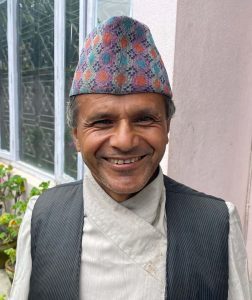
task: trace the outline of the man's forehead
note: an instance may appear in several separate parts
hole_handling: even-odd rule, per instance
[[[78,105],[87,113],[98,114],[110,114],[126,110],[129,112],[144,112],[158,110],[162,110],[163,108],[164,96],[159,94],[149,93],[141,93],[137,94],[120,95],[102,94],[83,94],[77,96]]]
[[[120,101],[127,100],[131,100],[133,101],[137,99],[143,99],[143,100],[147,99],[151,100],[156,101],[156,99],[165,99],[165,96],[161,94],[155,93],[135,93],[122,95],[110,94],[105,94],[101,93],[101,94],[94,93],[92,94],[81,94],[74,97],[79,101],[77,102],[84,101],[96,101],[98,102],[100,100],[104,101],[109,100],[116,100]]]

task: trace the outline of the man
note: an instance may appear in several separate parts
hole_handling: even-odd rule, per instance
[[[83,181],[58,186],[45,192],[40,198],[31,200],[20,230],[18,244],[17,265],[10,300],[80,299],[153,300],[161,299],[184,300],[202,299],[207,300],[220,300],[224,299],[251,300],[245,250],[237,214],[232,204],[195,191],[163,175],[159,164],[163,156],[168,139],[170,120],[175,109],[172,100],[172,95],[166,71],[148,27],[128,17],[113,17],[94,29],[86,39],[73,80],[68,116],[77,151],[81,152],[84,161],[87,166]]]

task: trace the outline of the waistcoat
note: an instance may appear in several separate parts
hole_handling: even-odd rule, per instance
[[[168,177],[164,176],[164,183],[166,190],[167,243],[166,268],[166,300],[226,300],[228,296],[228,250],[229,216],[227,206],[223,200],[197,192],[175,181]],[[29,300],[79,300],[79,281],[82,246],[82,238],[84,222],[84,214],[83,185],[81,180],[76,182],[60,185],[46,191],[38,199],[33,210],[31,225],[31,245],[32,267],[30,282]]]

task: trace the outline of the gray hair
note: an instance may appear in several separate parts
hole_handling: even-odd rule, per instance
[[[77,127],[77,123],[78,109],[78,102],[76,96],[71,96],[69,102],[67,104],[66,113],[66,117],[68,126],[72,129]]]
[[[77,97],[76,96],[72,96],[67,104],[67,108],[66,112],[67,118],[67,122],[68,126],[72,129],[77,127],[78,107],[79,109]],[[175,113],[175,106],[173,101],[172,98],[165,96],[164,95],[165,103],[166,116],[169,121],[173,116]]]
[[[172,99],[172,98],[165,96],[164,95],[165,103],[166,116],[168,120],[172,120],[170,119],[174,116],[176,109],[175,105]]]

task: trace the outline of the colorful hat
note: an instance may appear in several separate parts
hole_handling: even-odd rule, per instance
[[[131,18],[123,16],[113,17],[101,24],[88,35],[85,41],[74,76],[70,93],[70,96],[95,93],[117,94],[121,95],[125,94],[151,92],[162,94],[172,97],[172,94],[167,73],[160,55],[155,45],[149,28],[143,24]]]

